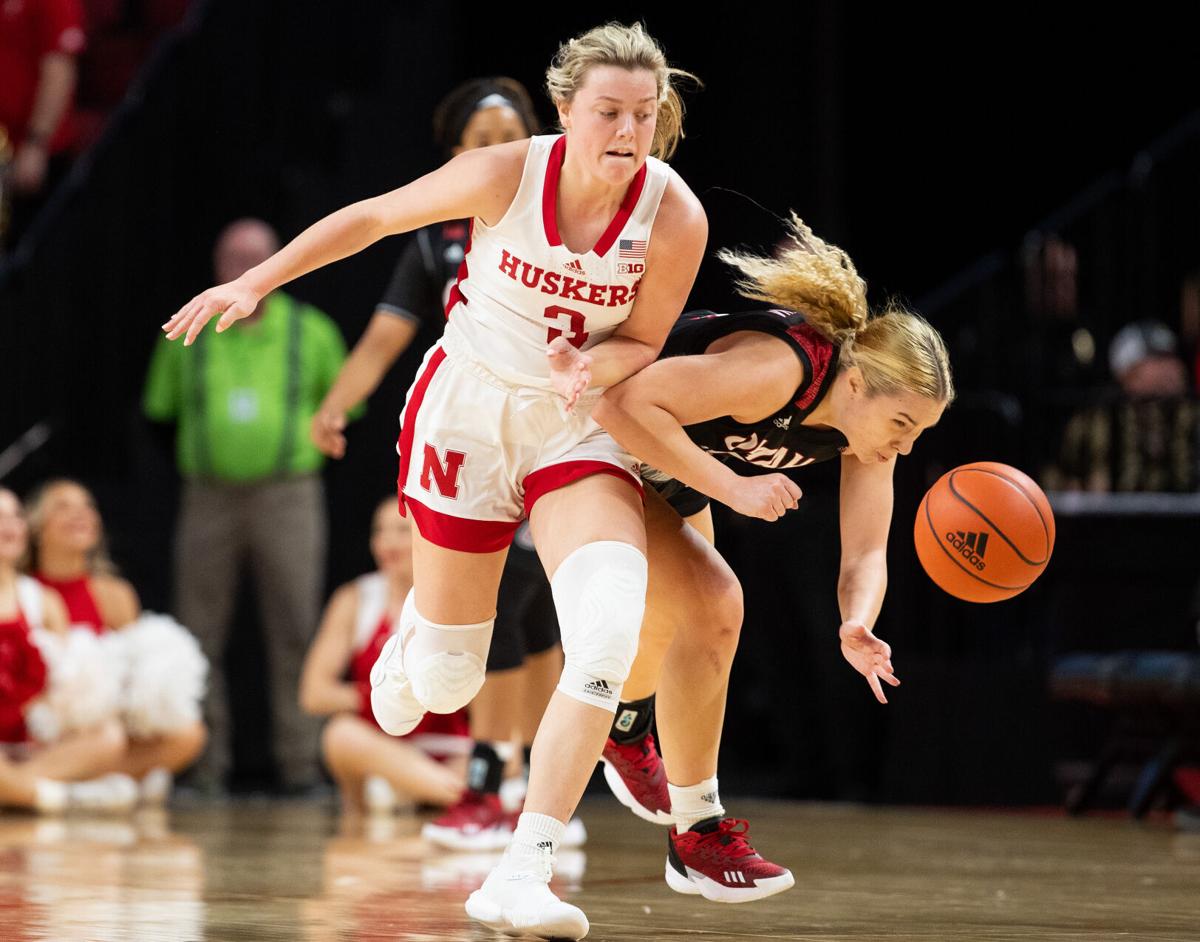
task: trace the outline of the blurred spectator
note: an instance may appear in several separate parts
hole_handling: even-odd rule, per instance
[[[1115,335],[1109,349],[1109,367],[1120,388],[1117,394],[1074,414],[1065,428],[1058,465],[1047,476],[1047,485],[1054,489],[1080,489],[1092,491],[1137,491],[1186,492],[1200,490],[1200,409],[1189,395],[1187,370],[1178,352],[1177,338],[1167,326],[1154,321],[1138,321],[1125,326]]]
[[[94,715],[71,730],[55,730],[56,735],[35,735],[32,716],[51,684],[51,674],[41,648],[67,633],[67,611],[57,594],[16,571],[17,561],[26,553],[28,529],[20,502],[12,492],[0,486],[0,805],[50,813],[73,809],[100,811],[130,810],[137,797],[137,788],[127,776],[102,774],[114,770],[125,750],[125,736],[115,718],[97,719]]]
[[[1194,392],[1200,393],[1200,271],[1196,271],[1187,276],[1181,285],[1180,330],[1185,355],[1190,351],[1191,373],[1191,387]]]
[[[1035,389],[1078,388],[1097,382],[1096,343],[1090,328],[1080,316],[1078,297],[1078,256],[1075,246],[1056,235],[1039,233],[1027,239],[1023,252],[1024,279],[1026,302],[1033,330],[1034,351],[1024,350],[1024,356],[1035,353],[1029,364],[1036,372],[1031,378]]]
[[[380,503],[373,517],[370,543],[377,570],[339,588],[331,598],[305,663],[300,688],[301,706],[312,715],[329,718],[322,737],[322,755],[339,787],[344,812],[386,811],[403,801],[446,806],[458,799],[466,784],[466,757],[471,745],[465,709],[449,715],[429,713],[411,734],[397,738],[384,733],[375,721],[370,704],[370,671],[394,628],[412,584],[412,523],[398,515],[395,496]]]
[[[82,11],[78,0],[4,0],[0,5],[0,140],[0,170],[5,174],[0,189],[7,200],[11,192],[11,214],[6,233],[0,218],[0,245],[12,246],[55,180],[63,174],[76,135],[72,117],[77,71],[76,58],[85,46]],[[7,149],[10,156],[6,171],[2,154]]]
[[[210,790],[223,790],[231,762],[231,728],[223,665],[240,574],[245,566],[253,572],[265,635],[276,760],[283,789],[297,793],[318,784],[318,721],[301,713],[298,704],[298,682],[305,651],[318,622],[324,583],[327,525],[320,471],[324,458],[306,436],[308,425],[346,357],[345,343],[330,317],[278,290],[263,299],[257,311],[234,330],[204,333],[191,348],[161,340],[151,362],[144,394],[144,411],[152,421],[177,423],[176,460],[185,483],[175,549],[176,615],[197,634],[211,666],[207,713],[211,742],[197,769],[197,785]],[[270,256],[280,246],[275,232],[261,220],[243,219],[228,226],[218,239],[213,257],[217,281],[231,281]]]
[[[202,749],[207,735],[199,716],[197,683],[185,683],[185,675],[205,674],[193,639],[179,636],[179,626],[166,627],[154,615],[143,619],[140,601],[131,583],[119,576],[107,552],[103,523],[91,492],[74,481],[62,479],[46,483],[27,500],[30,530],[28,568],[32,576],[63,598],[72,628],[82,626],[100,636],[119,629],[123,643],[117,647],[120,663],[128,669],[126,701],[153,705],[148,716],[125,714],[128,746],[115,768],[139,781],[143,803],[162,804],[168,796],[173,776],[190,766]]]

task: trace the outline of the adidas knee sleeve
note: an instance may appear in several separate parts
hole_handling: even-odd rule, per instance
[[[614,541],[599,541],[584,545],[572,553],[560,564],[550,583],[559,619],[565,664],[557,689],[579,701],[614,711],[620,699],[621,687],[627,678],[636,654],[645,603],[648,570],[646,556],[630,544]]]
[[[470,625],[441,625],[430,622],[417,612],[411,591],[401,617],[401,634],[405,636],[403,663],[413,694],[425,709],[434,713],[452,713],[468,704],[483,686],[494,619]]]

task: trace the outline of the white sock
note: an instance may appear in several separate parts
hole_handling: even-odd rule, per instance
[[[35,784],[35,806],[39,811],[48,812],[57,812],[65,809],[68,797],[68,789],[66,784],[60,781],[45,779],[36,779]]]
[[[549,845],[550,853],[554,854],[563,839],[565,824],[551,816],[523,811],[519,818],[512,840],[514,845],[519,844],[534,848]]]
[[[715,776],[693,785],[685,786],[678,786],[668,783],[668,789],[671,802],[671,813],[675,821],[676,832],[681,833],[701,821],[712,817],[723,818],[726,814],[719,797],[718,780]]]

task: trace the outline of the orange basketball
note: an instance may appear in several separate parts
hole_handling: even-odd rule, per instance
[[[1055,537],[1054,517],[1045,494],[1029,476],[1010,466],[992,462],[978,462],[957,467],[944,475],[928,490],[919,507],[914,528],[916,550],[924,570],[939,587],[955,597],[972,602],[993,602],[1013,597],[1028,587],[1044,570],[1052,554]]]

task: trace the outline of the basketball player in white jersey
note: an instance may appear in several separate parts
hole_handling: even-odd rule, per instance
[[[472,218],[472,241],[449,303],[449,322],[408,395],[399,444],[401,501],[419,527],[414,542],[414,591],[403,611],[398,639],[385,648],[372,674],[374,711],[383,728],[397,735],[414,727],[426,710],[449,713],[467,703],[482,684],[498,585],[508,542],[526,514],[556,601],[566,664],[534,744],[526,806],[503,861],[467,903],[468,914],[494,928],[549,938],[581,939],[589,928],[582,910],[558,900],[548,888],[555,850],[598,757],[637,647],[647,585],[646,540],[638,465],[588,415],[600,392],[653,362],[689,293],[704,250],[708,225],[701,205],[681,179],[654,155],[668,157],[682,134],[682,106],[662,51],[640,28],[608,24],[564,44],[546,76],[565,134],[469,151],[405,188],[346,207],[322,220],[237,281],[209,289],[188,303],[163,328],[191,344],[214,315],[220,331],[249,315],[268,292],[311,270],[359,251],[381,238],[447,219]]]

